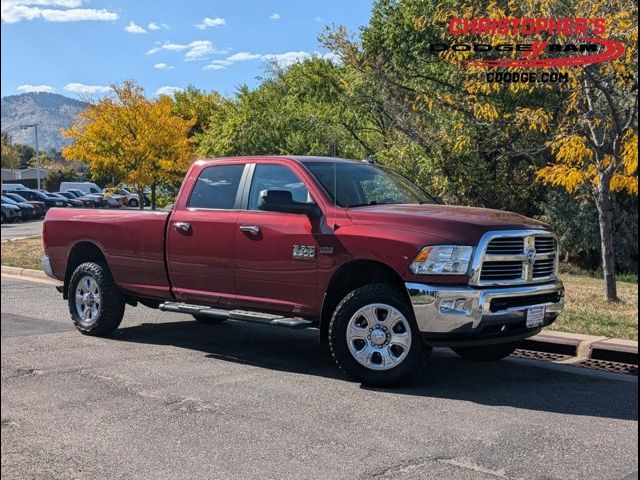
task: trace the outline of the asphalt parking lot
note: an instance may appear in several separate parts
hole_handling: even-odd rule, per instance
[[[466,362],[444,351],[435,353],[423,375],[410,386],[393,390],[365,389],[341,376],[313,330],[297,331],[233,322],[204,327],[184,316],[128,307],[122,327],[108,339],[82,336],[72,328],[64,302],[52,286],[2,276],[2,478],[148,478],[269,479],[296,478],[341,479],[637,479],[637,378],[567,367],[558,370],[543,362],[516,359],[490,364]]]
[[[1,233],[1,241],[12,240],[32,236],[41,235],[43,220],[27,220],[29,221],[2,224],[0,229]]]

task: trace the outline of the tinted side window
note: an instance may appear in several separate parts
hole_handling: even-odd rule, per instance
[[[230,209],[234,209],[237,191],[244,168],[244,164],[235,164],[233,165],[227,165],[208,167],[202,171],[194,187],[190,198],[188,207],[197,208]]]
[[[294,172],[285,166],[273,164],[258,164],[255,169],[249,196],[248,207],[249,210],[258,210],[258,205],[261,192],[265,190],[284,190],[292,192],[293,201],[302,202],[310,202],[312,201],[307,188]]]

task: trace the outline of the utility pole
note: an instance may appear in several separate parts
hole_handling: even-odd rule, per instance
[[[24,125],[20,127],[21,129],[34,128],[35,134],[35,146],[36,164],[37,184],[37,188],[39,191],[41,187],[40,174],[40,162],[38,142],[38,124],[31,124],[29,125]]]

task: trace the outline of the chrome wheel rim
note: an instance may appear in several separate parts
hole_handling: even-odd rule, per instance
[[[374,370],[388,370],[399,365],[406,359],[411,347],[412,338],[411,329],[408,321],[400,311],[389,305],[377,303],[361,307],[348,321],[346,339],[350,353],[358,363],[367,368]]]
[[[79,280],[76,290],[75,295],[76,311],[81,320],[85,323],[90,324],[96,321],[100,311],[101,303],[101,299],[99,287],[94,278],[90,276],[84,276]]]

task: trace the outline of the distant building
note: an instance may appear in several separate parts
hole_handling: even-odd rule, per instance
[[[3,183],[19,183],[31,188],[37,188],[37,176],[39,171],[40,175],[41,185],[49,170],[50,169],[41,168],[13,169],[1,168],[1,179]]]

